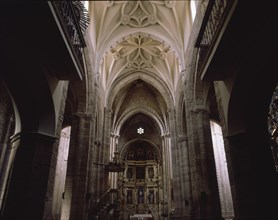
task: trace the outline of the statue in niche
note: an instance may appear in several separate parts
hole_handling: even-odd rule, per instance
[[[145,179],[145,167],[136,167],[136,179]]]
[[[132,178],[133,174],[132,168],[130,166],[127,170],[127,178],[130,178],[128,179]]]
[[[148,150],[147,155],[147,159],[150,160],[154,160],[154,152],[150,150]]]
[[[142,148],[138,148],[140,149],[137,149],[136,155],[136,159],[139,160],[143,160],[144,158],[144,150]]]
[[[149,167],[148,170],[149,179],[150,178],[154,178],[154,168],[153,167]]]
[[[132,190],[127,190],[127,204],[132,204]]]
[[[154,204],[154,190],[149,190],[148,198],[149,204]]]
[[[143,188],[139,188],[138,191],[138,198],[137,198],[138,200],[138,204],[143,204],[144,202],[144,189]]]
[[[128,154],[128,155],[127,159],[130,160],[134,160],[134,152],[133,151],[129,151]]]

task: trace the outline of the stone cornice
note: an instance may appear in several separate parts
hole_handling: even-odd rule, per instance
[[[58,138],[58,137],[44,133],[38,132],[19,132],[10,137],[10,141],[13,142],[18,141],[16,140],[21,140],[21,139],[26,137],[27,138],[33,138],[40,139],[50,142],[55,142]]]

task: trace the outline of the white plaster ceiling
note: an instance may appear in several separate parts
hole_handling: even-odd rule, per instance
[[[184,55],[192,23],[190,7],[190,1],[91,1],[89,10],[91,19],[91,23],[89,29],[89,34],[94,55],[94,71],[99,73],[99,83],[105,94],[105,103],[109,102],[114,114],[114,122],[123,117],[123,113],[133,108],[136,102],[129,99],[136,97],[138,98],[141,94],[135,95],[125,94],[131,91],[125,83],[132,83],[139,79],[151,85],[145,88],[153,88],[153,93],[160,92],[153,98],[145,99],[148,106],[156,106],[152,108],[165,122],[168,109],[167,104],[174,105],[175,93],[179,78],[179,74],[184,68],[185,59]],[[147,95],[141,92],[144,97],[152,97]],[[108,101],[110,97],[115,97],[110,102]],[[127,103],[132,103],[128,106],[123,104]],[[142,102],[141,106],[142,110],[144,105]],[[115,100],[122,100],[116,103]],[[156,104],[152,105],[151,100]]]
[[[103,58],[99,70],[102,74],[102,78],[103,86],[110,86],[113,82],[113,80],[121,74],[127,71],[143,71],[145,70],[157,75],[163,79],[169,88],[173,89],[176,78],[180,71],[180,66],[177,58],[175,54],[169,47],[162,43],[152,38],[148,35],[143,33],[136,33],[128,36],[122,41],[110,49]]]

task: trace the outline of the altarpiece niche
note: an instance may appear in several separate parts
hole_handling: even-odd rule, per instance
[[[122,200],[122,205],[121,209],[126,213],[130,214],[139,213],[148,213],[151,211],[153,214],[158,213],[159,207],[159,203],[160,187],[161,185],[159,176],[161,175],[160,170],[160,166],[158,152],[156,148],[149,143],[143,141],[139,141],[141,142],[134,143],[127,147],[122,153],[122,157],[125,162],[126,166],[126,170],[119,177],[121,190]]]

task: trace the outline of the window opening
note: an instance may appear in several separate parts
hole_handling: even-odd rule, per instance
[[[144,133],[144,129],[141,127],[140,126],[137,130],[138,135],[139,134],[143,134]]]
[[[220,125],[215,122],[211,121],[210,120],[211,134],[212,138],[214,155],[215,161],[217,178],[219,194],[220,198],[221,206],[222,217],[225,219],[233,219],[234,215],[234,211],[232,199],[230,183],[228,173],[226,157],[224,146],[224,142],[223,138],[222,129]]]

